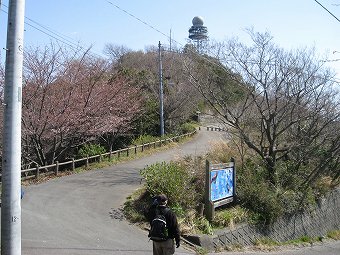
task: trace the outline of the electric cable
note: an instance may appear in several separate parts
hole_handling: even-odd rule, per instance
[[[110,1],[105,0],[107,1],[106,2],[110,4],[119,10],[125,13],[135,19],[147,26],[161,34],[169,38],[170,37],[158,29],[141,19],[134,15],[122,8],[115,4]]]
[[[25,24],[47,35],[56,40],[58,40],[66,45],[78,48],[79,46],[80,45],[76,42],[72,41],[72,38],[68,36],[55,31],[54,31],[46,26],[43,25],[26,16],[25,17]],[[8,9],[8,6],[4,4],[1,5]],[[8,15],[8,12],[2,9],[2,11]]]
[[[318,1],[317,0],[313,0],[317,3],[324,9],[332,16],[339,22],[340,22],[340,20],[331,12]]]
[[[27,25],[40,32],[70,48],[70,49],[76,53],[77,52],[85,52],[87,51],[93,55],[101,58],[102,57],[100,54],[96,53],[91,49],[90,51],[86,50],[89,48],[83,46],[78,42],[73,41],[71,37],[68,36],[55,31],[54,31],[46,26],[43,25],[26,16],[25,15],[25,19],[24,23]],[[8,15],[8,12],[2,9],[0,10]],[[4,4],[1,5],[8,9],[8,8],[9,7]]]
[[[108,0],[103,0],[105,1],[126,14],[140,22],[152,29],[156,31],[164,36],[168,39],[170,39],[178,44],[182,47],[184,47],[185,46],[181,43],[170,37],[166,34],[157,29],[152,25],[151,25],[145,21],[133,14],[124,9]],[[203,55],[201,55],[207,62],[213,65],[217,65],[224,68],[225,70],[229,71],[231,70],[227,70],[227,68],[223,65],[219,65],[215,62],[208,58]],[[335,79],[331,79],[330,81],[338,84],[340,83],[339,81]],[[227,62],[238,62],[235,60],[224,60]],[[189,51],[194,52],[190,48]]]

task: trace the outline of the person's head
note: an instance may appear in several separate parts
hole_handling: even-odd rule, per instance
[[[158,204],[161,205],[166,205],[168,200],[167,196],[165,194],[161,194],[157,196]]]

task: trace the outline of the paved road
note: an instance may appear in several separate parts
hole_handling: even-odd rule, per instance
[[[126,197],[139,187],[141,178],[138,171],[148,165],[158,161],[167,161],[185,154],[201,154],[207,151],[212,141],[221,139],[221,133],[201,130],[194,140],[165,152],[161,152],[144,158],[102,169],[60,178],[44,183],[27,187],[25,191],[25,196],[22,202],[22,246],[23,254],[52,255],[70,254],[74,255],[81,254],[125,254],[152,254],[152,243],[148,242],[147,233],[123,220],[121,209]],[[194,254],[181,248],[176,254]]]
[[[278,251],[271,252],[257,251],[233,252],[222,252],[217,254],[222,255],[339,255],[340,253],[340,241],[326,241],[323,243],[315,244],[315,245],[307,247],[302,247],[296,248],[292,247],[288,248],[282,248],[282,250]],[[215,255],[215,253],[209,253],[209,255]]]
[[[183,155],[199,155],[207,151],[214,141],[222,139],[221,133],[202,130],[198,134],[195,139],[178,147],[143,158],[103,169],[62,177],[37,185],[32,185],[25,188],[25,196],[22,202],[22,254],[29,255],[98,255],[115,254],[128,255],[132,254],[139,255],[152,254],[152,243],[148,242],[147,233],[139,228],[128,223],[123,219],[121,208],[127,196],[140,186],[140,180],[139,170],[150,164],[161,161],[167,161]],[[194,252],[180,247],[175,254],[194,254]],[[330,253],[318,252],[327,255],[340,254],[339,246],[336,246],[338,253]],[[315,253],[296,253],[282,253],[276,254],[311,254]],[[237,255],[245,253],[233,253]]]

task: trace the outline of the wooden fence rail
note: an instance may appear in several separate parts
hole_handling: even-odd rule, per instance
[[[92,156],[89,156],[85,158],[77,159],[72,158],[70,161],[62,162],[58,162],[58,161],[54,164],[42,166],[38,166],[34,168],[25,169],[21,170],[21,176],[22,180],[32,179],[34,178],[39,179],[41,174],[45,175],[49,175],[53,174],[58,175],[61,166],[71,166],[66,168],[74,171],[76,167],[76,163],[79,166],[84,166],[88,167],[90,161],[95,161],[102,162],[103,157],[107,157],[111,160],[112,157],[115,156],[119,159],[120,157],[125,156],[129,157],[130,153],[138,154],[138,152],[143,152],[147,149],[159,147],[175,141],[179,141],[180,139],[194,135],[196,131],[189,133],[169,138],[165,139],[157,140],[157,141],[140,145],[136,145],[125,148],[118,150]],[[44,170],[44,173],[41,173],[41,170]],[[0,178],[3,176],[0,174]]]

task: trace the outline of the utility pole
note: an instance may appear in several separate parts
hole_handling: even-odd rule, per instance
[[[170,28],[170,46],[169,49],[171,53],[172,50],[172,31]],[[0,4],[1,2],[1,0],[0,0]]]
[[[162,64],[161,49],[161,45],[160,40],[158,45],[159,61],[159,77],[160,89],[159,93],[160,97],[160,135],[163,136],[164,134],[164,118],[163,93],[163,75]]]
[[[9,3],[6,54],[5,79],[4,100],[3,154],[2,171],[2,192],[1,196],[2,200],[1,209],[1,255],[21,255],[21,131],[22,99],[22,82],[23,60],[23,48],[24,20],[25,0],[10,0]]]

